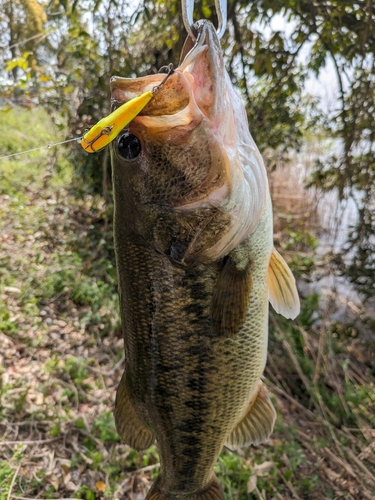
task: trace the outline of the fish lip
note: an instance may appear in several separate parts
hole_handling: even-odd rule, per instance
[[[222,51],[221,50],[220,42],[216,30],[214,26],[209,20],[204,19],[196,22],[194,25],[197,33],[195,43],[189,35],[185,42],[181,53],[179,65],[176,71],[183,71],[192,61],[195,56],[199,54],[199,50],[205,43],[207,36],[210,41],[209,47],[212,51],[212,43],[218,51]],[[195,54],[196,51],[198,54]]]

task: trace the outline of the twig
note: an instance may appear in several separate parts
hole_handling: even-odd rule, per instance
[[[277,498],[279,498],[281,500],[285,500],[283,496],[278,492],[275,486],[271,485],[274,492],[275,494],[276,492]]]
[[[304,342],[308,349],[315,364],[316,364],[317,358],[316,360],[316,355],[310,340],[309,335],[302,327],[298,327],[298,329],[300,333],[303,338]]]
[[[11,492],[12,494],[13,487],[17,476],[21,466],[21,463],[20,463],[17,468],[13,476],[12,481],[10,485],[9,491],[8,493],[7,500],[11,500],[10,499],[12,495]]]
[[[136,470],[130,473],[133,474],[137,474],[143,472],[147,472],[155,469],[159,467],[160,467],[160,463],[155,463],[157,464],[146,466],[144,467]]]
[[[351,476],[355,478],[357,477],[355,473],[349,464],[345,463],[342,459],[337,456],[328,448],[324,448],[324,450],[333,460],[344,468]]]
[[[265,500],[265,499],[262,494],[259,490],[257,486],[255,486],[255,490],[259,498],[259,500]]]
[[[134,500],[133,493],[133,491],[135,479],[136,476],[134,475],[132,475],[130,482],[130,488],[129,486],[130,494],[130,500]]]
[[[278,472],[284,483],[288,488],[292,494],[293,498],[294,498],[297,500],[302,500],[297,493],[294,488],[291,482],[287,480],[279,469],[278,468]]]
[[[269,353],[268,357],[269,363],[273,368],[275,372],[276,376],[276,379],[278,383],[282,384],[285,392],[291,394],[290,391],[289,387],[286,385],[284,380],[276,364],[273,359],[273,356]],[[270,369],[268,366],[268,370],[271,374],[272,373]],[[278,386],[276,383],[275,386]]]
[[[282,343],[282,344],[284,348],[287,352],[299,376],[301,380],[305,386],[308,392],[311,394],[311,388],[310,384],[308,380],[304,374],[298,361],[289,343],[284,339],[283,338]]]
[[[51,421],[44,420],[46,421],[30,420],[28,421],[24,420],[26,421],[14,422],[10,422],[0,421],[0,425],[16,426],[31,425],[35,424],[46,425],[50,425],[51,423]]]
[[[324,325],[320,330],[319,333],[318,353],[317,356],[315,370],[313,378],[313,383],[315,386],[317,382],[320,375],[321,364],[322,364],[324,350],[325,346],[326,336],[326,329]]]
[[[375,478],[371,472],[369,470],[363,463],[350,449],[346,449],[347,452],[349,456],[362,470],[370,480],[374,485],[375,483]]]
[[[114,374],[114,373],[119,367],[123,362],[125,360],[125,356],[122,356],[122,357],[111,370],[107,371],[102,371],[98,369],[88,365],[87,368],[91,371],[98,374],[105,376],[110,376]]]
[[[60,439],[60,437],[54,437],[56,438],[52,438],[43,440],[34,440],[14,441],[2,441],[0,442],[0,446],[9,445],[23,444],[25,445],[44,444],[50,443],[56,441]]]
[[[316,419],[317,416],[307,408],[300,403],[294,398],[291,396],[285,391],[276,385],[272,383],[271,382],[272,390],[277,392],[287,399],[290,402],[296,406],[307,415],[312,419]],[[328,425],[329,425],[328,422],[322,422],[324,423]]]
[[[99,447],[102,447],[102,442],[94,436],[89,432],[83,429],[77,427],[75,430],[79,432],[78,433],[82,434],[88,437],[94,441]]]
[[[355,362],[353,362],[350,364],[350,368],[348,371],[348,375],[352,374],[357,380],[361,385],[366,385],[368,382],[368,380],[364,380],[363,377],[362,379],[363,373],[361,373]],[[369,396],[371,397],[370,393]]]

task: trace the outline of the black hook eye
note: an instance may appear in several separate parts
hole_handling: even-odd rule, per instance
[[[121,157],[129,161],[133,160],[138,157],[141,151],[141,143],[138,137],[132,134],[126,132],[118,138],[117,147],[118,147],[118,151]]]

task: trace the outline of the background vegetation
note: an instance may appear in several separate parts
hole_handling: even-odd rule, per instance
[[[375,6],[373,1],[322,1],[268,0],[249,2],[228,0],[228,30],[223,42],[228,71],[245,99],[252,134],[267,161],[274,201],[276,240],[299,277],[304,296],[301,316],[292,324],[272,315],[270,350],[266,379],[279,414],[275,433],[266,445],[222,454],[216,469],[229,499],[324,498],[370,499],[375,497],[375,397],[374,316],[372,311],[375,285],[374,238],[374,96]],[[142,499],[159,467],[155,449],[139,455],[120,443],[113,426],[112,409],[115,390],[122,372],[123,348],[119,324],[111,224],[111,181],[107,151],[89,157],[74,143],[69,147],[40,151],[0,161],[1,262],[0,277],[0,499],[23,498],[94,498]],[[153,72],[168,62],[177,63],[185,35],[178,1],[143,0],[137,7],[129,1],[90,0],[74,1],[0,0],[0,156],[77,136],[109,111],[108,81],[111,75],[138,76]],[[318,202],[323,193],[331,193],[338,206],[352,198],[357,208],[357,220],[335,252],[322,255],[321,242],[330,238],[322,226]],[[325,297],[305,285],[317,277],[337,273],[359,293],[359,301],[341,310],[335,294]],[[337,101],[329,108],[304,91],[305,80],[323,69],[331,60],[338,86]],[[308,192],[296,180],[302,157],[295,152],[313,143],[315,150],[307,175]],[[215,19],[212,1],[197,4],[196,16]],[[286,32],[275,29],[275,15],[288,20]],[[327,145],[322,155],[316,143]]]

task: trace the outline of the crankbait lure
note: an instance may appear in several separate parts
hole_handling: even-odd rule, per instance
[[[81,141],[81,146],[89,153],[97,152],[106,146],[116,138],[122,129],[132,121],[142,110],[148,103],[154,95],[158,94],[166,81],[173,72],[173,64],[167,65],[167,75],[159,85],[153,87],[151,91],[148,91],[135,98],[125,103],[106,117],[102,119],[87,132],[86,132]]]

